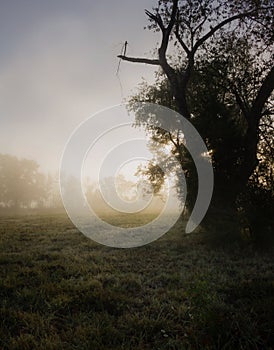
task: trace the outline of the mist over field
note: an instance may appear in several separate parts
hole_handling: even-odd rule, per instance
[[[51,175],[46,175],[40,171],[39,164],[33,160],[23,159],[8,155],[0,154],[0,174],[1,180],[0,209],[0,213],[13,214],[36,213],[49,211],[58,213],[65,210],[61,195],[59,174]],[[127,179],[124,174],[118,174],[116,178],[110,177],[102,178],[100,182],[91,181],[90,178],[84,178],[83,183],[72,177],[68,177],[63,195],[73,202],[74,207],[79,207],[79,202],[77,205],[77,189],[84,193],[85,205],[89,206],[94,213],[100,215],[109,215],[134,213],[159,215],[163,209],[168,193],[168,186],[156,195],[153,194],[150,186],[141,187],[143,183],[137,176],[135,179],[131,176],[132,180]],[[173,190],[173,205],[168,212],[176,211],[180,204],[176,196],[176,192]]]
[[[10,0],[0,2],[0,350],[222,350],[274,350],[274,5],[273,0],[118,0],[114,1],[70,0]]]
[[[116,56],[120,53],[125,40],[129,41],[129,52],[140,52],[144,49],[150,50],[153,34],[150,39],[141,39],[142,27],[136,17],[129,19],[127,15],[128,11],[139,13],[144,22],[143,9],[151,5],[151,1],[143,0],[135,4],[120,0],[115,4],[115,9],[110,10],[108,1],[95,2],[82,0],[77,2],[64,0],[43,2],[30,0],[24,1],[15,0],[11,2],[1,2],[0,21],[1,34],[0,39],[1,46],[0,59],[1,92],[0,119],[0,153],[10,154],[22,158],[33,159],[39,163],[44,173],[54,173],[58,171],[64,146],[74,129],[83,121],[98,111],[120,103],[138,83],[141,76],[152,79],[154,70],[150,67],[136,67],[133,71],[126,65],[121,66],[119,78],[116,74],[118,63]],[[127,23],[133,25],[125,34],[123,26]],[[96,33],[100,27],[100,36]]]

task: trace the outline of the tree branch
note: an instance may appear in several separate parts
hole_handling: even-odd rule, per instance
[[[237,90],[236,88],[232,88],[232,91],[235,96],[236,100],[237,103],[239,107],[246,119],[248,118],[248,112],[244,102]]]
[[[249,12],[238,14],[224,20],[211,29],[210,31],[197,41],[193,48],[193,51],[196,52],[199,47],[209,38],[217,31],[221,28],[230,23],[238,19],[241,19],[250,16],[254,15],[258,10],[254,10]],[[262,8],[259,10],[267,10],[270,8]]]
[[[117,57],[125,61],[127,61],[135,63],[141,63],[153,65],[160,65],[160,61],[157,59],[138,58],[125,56],[123,55],[118,55]]]
[[[168,132],[169,138],[170,140],[173,144],[178,151],[179,144],[175,142],[171,134],[171,132]]]
[[[162,31],[166,30],[165,29],[161,16],[160,16],[158,12],[156,15],[147,10],[145,10],[146,15],[152,20],[155,21],[161,30]]]
[[[271,152],[272,150],[273,152],[273,146],[267,138],[264,132],[261,132],[260,137],[261,135],[261,140],[263,140],[266,144]]]
[[[173,0],[173,5],[169,23],[167,27],[162,31],[162,40],[161,45],[158,51],[160,64],[164,72],[168,78],[171,85],[172,92],[178,106],[180,112],[187,118],[189,117],[189,113],[184,92],[184,91],[181,91],[181,88],[177,73],[168,63],[166,57],[166,53],[169,41],[170,35],[175,23],[178,10],[178,0]],[[183,89],[184,90],[184,86]]]
[[[173,6],[172,8],[171,17],[168,25],[166,29],[165,27],[162,33],[163,33],[162,39],[161,46],[159,49],[159,53],[160,59],[161,61],[161,55],[163,59],[164,58],[165,58],[167,48],[169,40],[170,34],[174,25],[176,20],[176,16],[178,9],[178,0],[173,0]]]
[[[274,130],[274,126],[269,124],[262,123],[258,126],[261,128],[262,127],[269,129],[269,128],[273,130]]]
[[[259,90],[256,98],[255,99],[250,112],[250,118],[251,118],[255,119],[257,123],[258,123],[261,117],[261,113],[265,104],[270,96],[272,92],[274,89],[274,65],[265,78]]]
[[[262,111],[264,106],[271,94],[274,89],[274,65],[265,78],[261,86],[250,110],[247,117],[248,127],[247,132],[245,136],[245,160],[242,165],[239,169],[239,179],[245,183],[254,170],[258,163],[257,155],[257,151],[259,139],[259,135],[258,130],[260,120],[262,116]]]
[[[184,160],[182,151],[179,139],[179,130],[177,133],[176,141],[178,142],[175,142],[173,138],[171,133],[169,131],[168,135],[169,133],[169,138],[172,143],[175,147],[175,148],[177,151],[178,152],[181,163],[184,161],[182,160]]]
[[[179,82],[178,76],[176,72],[173,67],[171,67],[167,61],[166,54],[167,49],[171,32],[176,22],[176,18],[178,10],[178,0],[173,0],[173,5],[170,17],[170,20],[166,28],[164,25],[162,19],[159,13],[153,14],[147,10],[146,13],[150,19],[154,21],[160,28],[162,32],[162,39],[161,44],[158,50],[159,59],[152,59],[140,58],[128,57],[124,55],[119,55],[118,58],[127,61],[137,63],[142,63],[154,65],[160,65],[167,77],[170,83],[172,92],[177,104],[180,113],[182,113],[187,119],[190,115],[186,100],[185,92],[186,84],[189,79],[190,68],[187,71],[183,78],[183,80]],[[192,67],[193,59],[193,55],[191,55],[190,63],[188,68]]]
[[[203,20],[196,26],[196,27],[195,29],[194,27],[193,34],[195,34],[199,28],[201,28],[206,21],[207,19],[206,15]]]
[[[179,25],[177,25],[175,30],[175,34],[176,38],[180,44],[182,48],[183,48],[187,55],[188,57],[190,53],[190,51],[182,39],[179,33]]]

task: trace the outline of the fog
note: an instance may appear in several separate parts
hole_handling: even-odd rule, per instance
[[[80,179],[70,176],[65,177],[60,181],[58,174],[54,176],[42,173],[37,162],[29,159],[23,159],[13,156],[5,154],[0,154],[0,214],[15,214],[38,213],[50,211],[53,212],[63,212],[67,211],[69,215],[74,213],[81,214],[86,211],[87,216],[93,215],[98,216],[124,214],[152,214],[156,216],[166,209],[169,196],[173,196],[170,201],[167,211],[171,212],[181,206],[175,196],[174,185],[166,180],[160,192],[155,194],[149,183],[137,176],[128,177],[130,170],[135,174],[140,162],[131,165],[125,172],[122,168],[115,176],[102,177],[97,181],[93,181],[87,177]]]
[[[124,40],[128,41],[128,53],[134,55],[145,55],[152,49],[157,38],[154,34],[144,32],[143,28],[146,23],[144,9],[153,7],[154,1],[144,0],[136,2],[118,1],[111,3],[105,0],[98,2],[81,0],[76,2],[69,0],[50,1],[25,0],[14,0],[10,2],[1,2],[0,21],[0,76],[1,80],[0,93],[0,152],[35,160],[40,164],[43,172],[55,173],[58,169],[64,147],[70,135],[81,122],[90,116],[107,107],[118,104],[134,90],[143,76],[150,81],[153,77],[154,68],[142,65],[135,65],[122,62],[117,76],[118,60],[116,56],[120,53]]]
[[[153,56],[152,52],[159,35],[144,31],[147,20],[143,9],[150,9],[157,1],[143,0],[136,2],[121,0],[110,3],[105,0],[98,2],[87,1],[57,0],[40,1],[34,0],[14,0],[10,2],[1,2],[0,9],[0,82],[0,170],[2,178],[1,185],[0,211],[18,212],[50,210],[64,210],[60,194],[59,171],[64,150],[72,134],[88,118],[122,102],[134,92],[144,77],[149,83],[153,80],[155,67],[120,62],[117,58],[123,48],[123,42],[128,41],[127,51],[128,55]],[[87,201],[97,211],[114,211],[106,207],[106,200],[98,195],[100,188],[99,177],[102,183],[124,177],[124,185],[119,187],[117,198],[121,195],[125,201],[124,210],[128,207],[127,201],[134,202],[137,188],[140,180],[135,175],[138,165],[144,164],[152,157],[144,143],[142,147],[142,157],[123,164],[118,168],[113,165],[114,158],[108,157],[109,163],[104,174],[99,174],[102,164],[110,150],[114,149],[124,136],[130,139],[146,139],[144,131],[128,127],[127,130],[121,129],[109,134],[98,142],[94,149],[88,151],[83,166],[82,182]],[[161,211],[163,206],[163,193],[153,199],[146,211]],[[107,129],[108,117],[102,113],[101,118]],[[130,146],[126,145],[125,150],[136,149],[136,145]]]

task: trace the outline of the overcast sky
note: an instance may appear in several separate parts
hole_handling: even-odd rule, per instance
[[[116,74],[118,63],[116,56],[120,53],[124,40],[129,41],[128,54],[135,56],[150,56],[149,52],[154,48],[158,39],[157,35],[143,29],[147,22],[144,9],[151,9],[157,2],[152,0],[102,0],[98,1],[82,0],[0,0],[0,153],[8,153],[37,160],[41,165],[43,170],[52,172],[58,169],[61,155],[68,138],[78,124],[100,110],[119,103],[133,92],[143,77],[152,82],[154,67],[122,62],[120,69],[120,84]]]

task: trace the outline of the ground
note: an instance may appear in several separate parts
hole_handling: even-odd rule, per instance
[[[273,254],[255,250],[251,247],[236,246],[229,249],[211,246],[204,240],[202,232],[186,236],[178,225],[156,242],[140,248],[128,249],[114,249],[97,244],[77,231],[65,215],[33,215],[25,217],[1,217],[0,233],[0,349],[99,349],[265,349],[274,349],[274,263]]]

